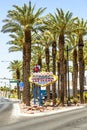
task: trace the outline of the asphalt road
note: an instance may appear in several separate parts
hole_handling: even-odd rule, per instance
[[[75,110],[67,112],[59,113],[52,115],[54,114],[47,116],[48,115],[44,116],[36,117],[17,116],[12,114],[13,112],[13,108],[14,110],[13,105],[15,103],[8,102],[6,103],[5,101],[6,107],[4,107],[4,110],[0,111],[0,130],[87,130],[87,110],[86,106],[85,108],[78,109],[80,110]]]

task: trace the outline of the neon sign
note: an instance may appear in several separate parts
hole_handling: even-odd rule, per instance
[[[58,78],[59,77],[52,74],[54,73],[50,72],[41,72],[35,73],[35,71],[29,79],[29,81],[38,85],[39,86],[43,86],[41,87],[45,86],[49,86],[47,85],[52,84],[57,81]]]

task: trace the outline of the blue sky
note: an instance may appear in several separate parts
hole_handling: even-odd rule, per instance
[[[84,18],[86,21],[87,17],[87,0],[31,0],[32,5],[36,4],[36,10],[41,7],[47,7],[47,8],[44,13],[44,15],[49,13],[49,12],[53,13],[56,12],[56,8],[60,9],[61,7],[64,11],[64,12],[68,11],[68,10],[73,13],[73,17],[78,16],[80,18]],[[4,34],[0,32],[0,45],[1,43],[0,48],[0,78],[2,78],[6,77],[11,78],[11,72],[8,71],[7,68],[9,64],[10,63],[5,61],[21,60],[22,58],[22,54],[17,52],[11,53],[8,52],[9,45],[5,44],[10,40],[10,36],[9,38],[8,34]],[[2,21],[2,20],[6,18],[7,12],[8,10],[12,10],[13,9],[13,5],[23,6],[25,2],[27,5],[29,2],[29,0],[0,0],[0,31],[3,25],[4,25]],[[1,62],[4,61],[6,62]]]

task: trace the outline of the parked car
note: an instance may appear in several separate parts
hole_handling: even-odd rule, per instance
[[[43,101],[47,100],[47,94],[46,89],[44,93],[41,89],[41,96],[42,100],[45,100]],[[50,91],[50,99],[52,99],[52,91]],[[55,92],[55,98],[57,98],[57,94]]]

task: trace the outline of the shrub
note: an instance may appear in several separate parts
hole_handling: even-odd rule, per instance
[[[61,102],[59,98],[56,98],[56,101],[57,105],[60,105]]]
[[[78,103],[78,99],[77,98],[73,98],[73,103],[76,105]]]

